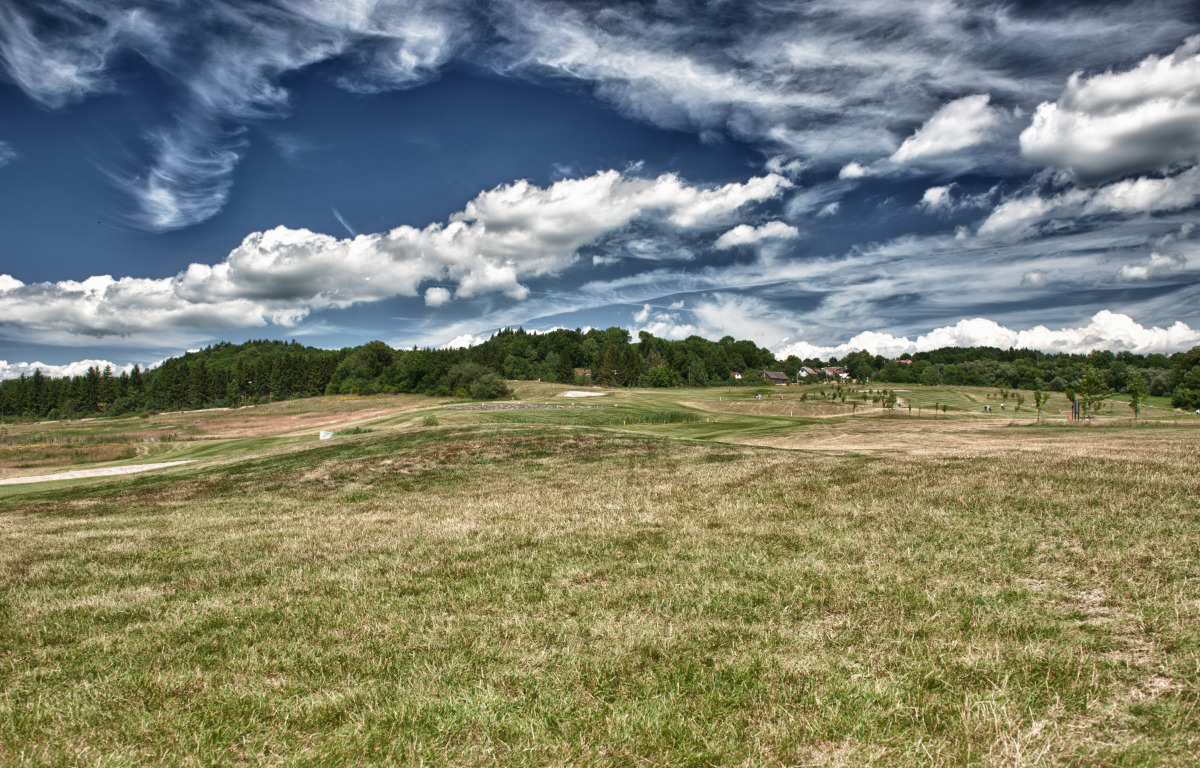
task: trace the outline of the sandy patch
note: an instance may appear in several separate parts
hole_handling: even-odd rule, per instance
[[[573,391],[575,390],[566,392],[561,396],[570,398],[587,397],[603,396],[607,393],[601,392]]]
[[[147,464],[77,470],[51,474],[0,479],[0,485],[22,484],[84,478],[131,474],[156,469],[169,467],[193,462],[195,460],[178,460],[173,461]]]

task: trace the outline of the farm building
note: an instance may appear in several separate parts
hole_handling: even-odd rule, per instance
[[[768,380],[775,385],[785,385],[789,383],[789,377],[783,372],[770,371],[764,370],[761,377]]]

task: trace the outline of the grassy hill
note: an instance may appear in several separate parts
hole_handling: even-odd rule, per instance
[[[568,399],[562,385],[513,381],[521,403],[562,408],[465,410],[479,402],[417,396],[325,397],[237,409],[11,426],[0,439],[7,456],[0,477],[180,459],[193,463],[145,475],[0,487],[0,765],[371,764],[500,765],[1186,765],[1200,752],[1200,479],[1200,419],[1159,407],[1135,427],[1120,403],[1089,424],[1067,424],[1056,409],[983,412],[996,390],[905,386],[894,409],[806,389],[607,390],[602,397]],[[97,449],[110,444],[136,453],[115,458]],[[318,429],[342,433],[319,442]]]

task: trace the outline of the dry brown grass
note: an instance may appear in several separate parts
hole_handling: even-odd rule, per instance
[[[1127,428],[1080,426],[1036,426],[1027,421],[1013,423],[996,420],[949,419],[936,418],[917,419],[880,417],[836,421],[816,427],[806,426],[756,437],[730,438],[729,442],[795,450],[853,453],[902,453],[916,455],[974,457],[1016,452],[1029,453],[1063,453],[1075,456],[1111,455],[1116,456],[1153,455],[1163,447],[1193,444],[1200,439],[1200,425],[1158,426]]]

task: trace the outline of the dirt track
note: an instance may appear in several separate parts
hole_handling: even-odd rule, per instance
[[[11,485],[95,477],[129,474],[190,463],[195,460],[180,460],[148,464],[76,470],[50,474],[0,479],[0,485]]]

